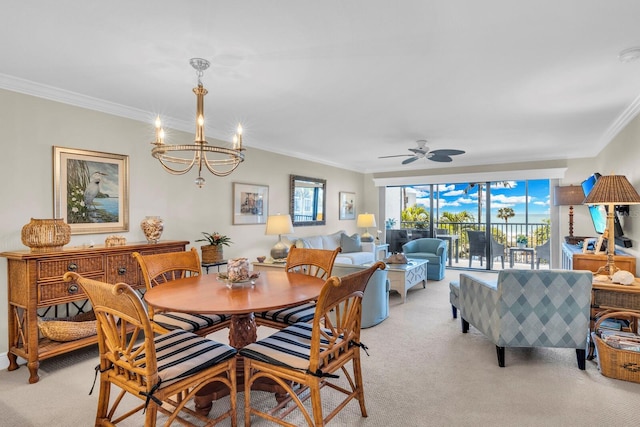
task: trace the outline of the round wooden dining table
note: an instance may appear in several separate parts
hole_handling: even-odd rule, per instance
[[[230,316],[229,344],[235,348],[239,349],[257,340],[257,329],[254,313],[301,304],[318,298],[325,281],[319,278],[299,273],[289,273],[283,270],[262,271],[253,283],[230,283],[218,278],[217,274],[204,275],[174,280],[148,290],[144,296],[146,302],[156,308],[171,311],[206,314],[225,314]],[[213,399],[217,399],[227,394],[224,390],[206,388],[196,396],[196,407],[199,412],[208,413]],[[242,391],[243,365],[239,357],[238,364],[238,389]],[[277,393],[277,389],[266,386],[262,390],[268,389]]]

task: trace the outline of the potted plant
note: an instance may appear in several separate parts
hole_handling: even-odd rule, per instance
[[[223,246],[229,246],[232,242],[228,236],[220,234],[216,232],[211,233],[203,232],[202,233],[205,238],[197,239],[196,242],[209,242],[209,244],[201,246],[202,258],[202,262],[205,264],[209,264],[222,261],[223,259]]]
[[[526,235],[518,235],[516,239],[517,246],[520,248],[522,248],[526,247],[528,243],[528,239]]]

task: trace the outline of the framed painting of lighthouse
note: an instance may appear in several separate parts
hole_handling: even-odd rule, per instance
[[[71,234],[89,234],[129,231],[129,156],[53,146],[54,217],[63,219],[71,228]]]

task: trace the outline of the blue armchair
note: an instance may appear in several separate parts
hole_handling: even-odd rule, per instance
[[[462,332],[467,333],[470,324],[480,331],[496,345],[499,366],[504,368],[505,364],[504,347],[542,347],[575,348],[579,369],[585,370],[585,349],[589,327],[592,278],[592,273],[587,271],[557,270],[518,270],[513,269],[499,271],[497,281],[488,282],[465,274],[460,274],[459,307],[462,324]]]
[[[415,258],[428,260],[427,269],[427,279],[432,280],[440,280],[444,279],[447,258],[446,241],[441,239],[433,238],[420,238],[407,242],[402,246],[403,252],[407,258]]]
[[[361,327],[366,328],[374,326],[380,323],[389,316],[389,296],[390,286],[387,279],[388,273],[388,269],[382,270],[378,269],[373,274],[369,280],[365,289],[362,301],[362,310]],[[344,276],[366,268],[368,267],[362,265],[340,264],[334,264],[331,274],[333,276]]]

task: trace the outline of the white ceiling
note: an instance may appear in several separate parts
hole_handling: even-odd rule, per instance
[[[149,123],[149,142],[153,137],[153,119],[158,112],[174,128],[194,132],[196,74],[189,64],[191,57],[204,57],[213,63],[202,79],[210,94],[204,99],[208,136],[230,140],[238,121],[243,123],[245,145],[365,172],[375,172],[573,158],[595,156],[640,109],[640,61],[625,64],[616,57],[621,50],[640,45],[640,1],[634,0],[439,0],[282,0],[220,1],[208,0],[16,1],[2,0],[0,87],[135,118]],[[459,149],[467,151],[449,164],[420,160],[402,167],[403,158],[377,159],[384,155],[404,154],[419,139],[427,139],[430,149]]]

